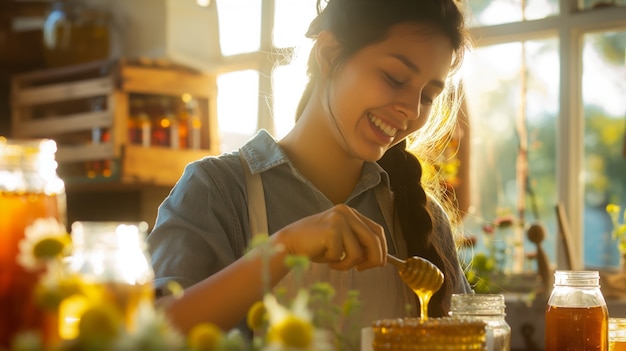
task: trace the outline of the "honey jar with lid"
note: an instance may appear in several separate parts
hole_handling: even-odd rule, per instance
[[[555,279],[553,290],[547,304],[545,316],[545,351],[584,351],[589,350],[608,351],[608,310],[599,283],[600,278],[598,271],[557,270],[554,275]]]

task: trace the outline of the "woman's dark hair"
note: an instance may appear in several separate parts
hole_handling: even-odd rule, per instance
[[[462,12],[455,0],[326,0],[323,7],[322,0],[317,0],[318,15],[312,22],[306,34],[308,38],[316,38],[321,31],[330,31],[338,42],[341,50],[333,65],[334,70],[362,48],[385,39],[390,28],[396,24],[409,22],[430,24],[436,30],[450,39],[454,51],[451,72],[455,71],[461,63],[463,54],[469,45]],[[457,279],[457,257],[446,257],[432,237],[434,220],[427,207],[428,198],[421,183],[422,173],[422,166],[414,154],[407,150],[407,142],[403,141],[388,150],[378,162],[389,174],[394,200],[395,212],[399,218],[410,256],[416,255],[426,258],[438,266],[446,276],[443,286],[433,297],[429,305],[429,315],[434,316],[445,316],[449,308],[449,298]],[[320,76],[313,54],[309,56],[308,72],[309,80],[297,110],[298,117],[310,98]],[[452,113],[448,113],[445,119],[449,123]]]

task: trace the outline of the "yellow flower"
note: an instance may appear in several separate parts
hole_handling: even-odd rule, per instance
[[[250,329],[254,330],[258,330],[262,328],[267,320],[267,312],[263,301],[257,301],[249,310],[247,316],[247,324]]]
[[[606,206],[606,212],[610,214],[611,215],[615,214],[619,215],[620,210],[620,206],[611,203]]]
[[[116,306],[106,303],[94,303],[80,316],[79,327],[79,337],[81,341],[91,343],[91,342],[110,341],[114,340],[123,330],[123,318]]]
[[[19,242],[19,253],[17,257],[18,263],[24,268],[32,271],[42,267],[46,262],[63,256],[67,253],[71,243],[71,239],[64,226],[53,218],[41,218],[36,220],[29,226],[25,229],[25,237]]]
[[[313,338],[313,333],[314,329],[312,323],[290,313],[282,321],[272,326],[270,333],[271,333],[272,339],[277,340],[286,347],[302,349],[307,348],[311,345]]]
[[[610,216],[613,227],[612,233],[612,237],[614,240],[618,240],[619,243],[620,251],[625,251],[623,246],[626,246],[623,239],[626,239],[626,210],[625,210],[621,219],[620,220],[620,216],[621,206],[611,203],[606,206],[606,211]]]
[[[191,351],[216,351],[223,337],[223,333],[221,329],[212,323],[200,323],[191,329],[188,335],[188,345]]]
[[[333,346],[330,339],[327,331],[318,330],[312,323],[312,315],[307,306],[309,296],[307,290],[300,290],[289,309],[278,302],[275,296],[271,294],[267,294],[264,299],[265,308],[267,309],[269,319],[268,344],[262,349],[265,351],[285,351],[290,350],[314,351],[332,350]]]

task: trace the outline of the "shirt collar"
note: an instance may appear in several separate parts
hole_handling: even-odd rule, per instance
[[[250,141],[240,148],[240,151],[247,162],[250,168],[252,174],[263,172],[269,169],[285,163],[289,163],[289,160],[274,138],[266,130],[262,129],[257,132],[257,133]]]
[[[288,164],[294,171],[299,178],[299,173],[295,170],[288,158],[275,139],[270,135],[268,131],[261,129],[257,133],[250,141],[240,148],[240,151],[246,160],[250,168],[252,174],[263,172],[283,164]],[[377,185],[382,182],[388,188],[390,188],[388,173],[377,163],[373,162],[365,162],[360,180],[353,192],[353,197]]]

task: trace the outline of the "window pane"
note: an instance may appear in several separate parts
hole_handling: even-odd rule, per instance
[[[512,216],[516,224],[513,229],[505,232],[497,232],[488,240],[494,240],[506,251],[500,268],[505,271],[536,270],[536,262],[523,258],[528,254],[536,252],[536,246],[527,239],[522,223],[530,224],[539,221],[545,226],[549,234],[542,244],[551,261],[555,261],[556,253],[555,249],[556,225],[554,209],[556,202],[556,121],[558,113],[559,80],[558,41],[554,39],[539,41],[518,42],[475,49],[467,59],[464,69],[464,75],[471,132],[471,156],[470,175],[472,208],[464,219],[465,229],[479,240],[474,253],[487,253],[487,236],[483,231],[484,225],[490,225],[505,216]],[[512,257],[520,257],[516,266]]]
[[[221,151],[227,152],[239,147],[252,136],[256,131],[258,112],[258,97],[259,75],[257,71],[251,70],[245,70],[222,74],[217,77],[217,85],[218,91],[217,100],[218,128],[220,133]]]
[[[281,48],[291,47],[299,45],[304,38],[309,24],[316,14],[316,0],[275,0],[275,11],[273,37],[273,42],[276,47]]]
[[[295,123],[296,111],[302,93],[308,80],[306,73],[306,65],[312,42],[308,41],[300,45],[300,54],[295,57],[289,65],[280,66],[275,69],[272,76],[272,80],[274,96],[274,108],[273,115],[274,119],[275,137],[280,138],[287,134]]]
[[[626,39],[626,31],[588,34],[584,36],[583,67],[583,99],[585,119],[584,145],[585,155],[584,161],[585,177],[584,247],[586,265],[590,267],[616,266],[620,263],[616,244],[612,239],[610,234],[612,226],[606,211],[606,204],[611,203],[620,204],[623,210],[626,206],[626,161],[624,157],[626,114],[626,65],[625,61]]]
[[[261,1],[257,0],[216,0],[219,19],[220,43],[222,54],[226,56],[251,52],[259,50],[260,46],[261,10]]]
[[[469,0],[469,5],[471,9],[470,22],[470,26],[484,26],[523,21],[524,20],[532,20],[539,19],[558,14],[559,10],[559,0]]]

